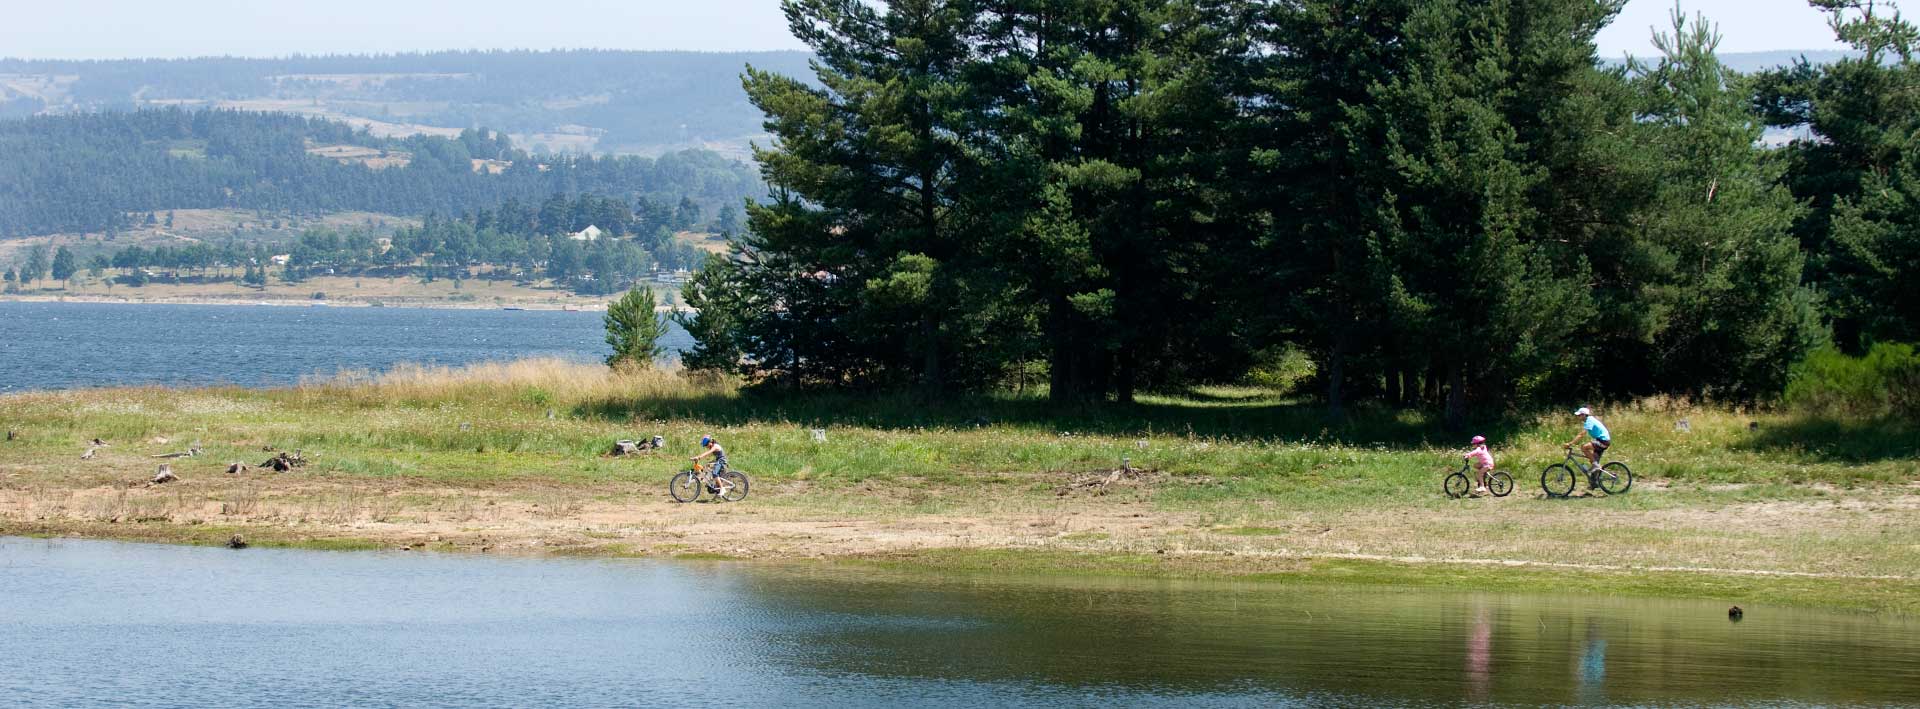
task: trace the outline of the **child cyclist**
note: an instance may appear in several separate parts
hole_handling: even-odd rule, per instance
[[[727,470],[728,462],[727,455],[723,447],[712,436],[703,436],[700,442],[703,451],[689,459],[697,463],[703,457],[712,456],[714,461],[710,471],[712,481],[708,486],[709,493],[722,494],[733,487],[732,483],[720,476]]]
[[[1490,480],[1490,476],[1494,469],[1494,461],[1486,444],[1486,440],[1483,436],[1475,435],[1470,442],[1471,448],[1463,457],[1471,463],[1478,473],[1478,486],[1474,491],[1474,495],[1484,495],[1489,493],[1488,485]]]

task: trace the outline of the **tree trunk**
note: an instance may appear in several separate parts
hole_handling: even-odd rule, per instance
[[[1127,405],[1134,403],[1136,370],[1133,350],[1132,346],[1123,346],[1117,356],[1117,370],[1114,385],[1117,403]]]
[[[1051,351],[1049,371],[1050,386],[1049,401],[1055,404],[1071,403],[1076,397],[1075,386],[1075,353],[1073,339],[1068,332],[1071,306],[1064,297],[1055,295],[1049,305],[1048,330]]]
[[[1465,426],[1467,413],[1467,380],[1464,365],[1455,365],[1452,370],[1451,385],[1447,393],[1445,412],[1445,423],[1448,428],[1456,431]]]
[[[1343,419],[1345,413],[1343,383],[1345,372],[1346,343],[1347,335],[1345,330],[1337,330],[1334,334],[1332,347],[1330,351],[1327,375],[1327,401],[1329,417],[1335,420]]]
[[[934,400],[945,390],[941,360],[938,319],[934,314],[929,313],[922,318],[921,333],[924,343],[923,385],[929,401]]]

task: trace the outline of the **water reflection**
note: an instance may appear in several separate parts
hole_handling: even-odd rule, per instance
[[[1606,670],[1606,651],[1607,641],[1592,618],[1588,618],[1585,623],[1586,637],[1581,650],[1577,667],[1577,676],[1579,680],[1579,696],[1582,701],[1588,703],[1598,703],[1605,698],[1604,685]]]
[[[1189,704],[1422,706],[1471,704],[1690,705],[1886,705],[1912,701],[1920,680],[1920,642],[1909,619],[1756,608],[1741,625],[1725,622],[1725,604],[1318,588],[1260,584],[902,574],[814,564],[789,567],[209,549],[0,539],[0,643],[0,704],[92,705],[136,696],[154,706],[236,706],[262,703],[475,706],[580,705],[1034,705]]]
[[[1476,603],[1474,609],[1475,619],[1467,641],[1467,679],[1469,690],[1467,697],[1475,701],[1484,701],[1488,698],[1492,675],[1491,663],[1492,625],[1489,609],[1482,603]]]

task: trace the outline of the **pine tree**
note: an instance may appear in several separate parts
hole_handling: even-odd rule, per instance
[[[736,339],[743,314],[738,290],[731,285],[738,272],[738,266],[731,260],[718,254],[709,254],[705,262],[681,289],[681,298],[689,310],[674,313],[671,318],[693,338],[693,346],[681,353],[681,361],[689,370],[734,373],[741,364],[741,348]]]
[[[963,346],[983,342],[981,315],[1004,288],[971,286],[979,241],[986,238],[971,209],[967,138],[978,131],[967,123],[969,49],[974,13],[967,3],[947,0],[897,0],[880,7],[855,0],[797,0],[784,5],[794,34],[816,50],[819,87],[750,68],[743,81],[750,99],[765,113],[778,146],[755,153],[776,196],[768,204],[747,206],[751,228],[741,245],[749,255],[737,281],[785,312],[748,312],[737,326],[756,335],[742,339],[757,346],[747,357],[776,375],[807,383],[914,384],[935,393],[964,377],[970,386],[995,374],[983,350]]]
[[[613,352],[605,359],[608,366],[618,366],[622,364],[646,366],[661,356],[665,348],[658,342],[667,332],[667,317],[656,313],[657,302],[651,290],[644,286],[636,286],[610,304],[604,318],[607,342]]]
[[[1920,63],[1913,57],[1920,32],[1888,4],[1848,0],[1810,0],[1827,15],[1836,36],[1854,47],[1856,55],[1816,67],[1804,62],[1758,75],[1754,99],[1769,126],[1809,131],[1814,139],[1795,141],[1783,151],[1787,169],[1786,182],[1796,198],[1811,205],[1794,229],[1807,256],[1807,281],[1822,294],[1837,346],[1861,352],[1873,339],[1920,337],[1910,296],[1914,273],[1911,233],[1920,226],[1915,213],[1902,205],[1912,156],[1920,146]]]
[[[43,244],[35,244],[28,248],[26,261],[18,276],[21,284],[26,285],[36,280],[41,280],[46,277],[51,265],[47,246]]]
[[[51,263],[51,271],[53,279],[66,283],[78,272],[79,266],[75,254],[67,247],[63,245],[57,249]]]
[[[1749,103],[1748,81],[1723,67],[1715,54],[1720,37],[1703,17],[1689,18],[1677,10],[1672,15],[1672,31],[1657,34],[1653,42],[1663,55],[1653,64],[1632,63],[1633,85],[1640,104],[1636,126],[1652,195],[1640,212],[1641,236],[1621,258],[1636,265],[1636,328],[1645,339],[1624,351],[1645,354],[1625,361],[1638,372],[1644,390],[1754,398],[1781,391],[1789,368],[1823,338],[1811,291],[1800,284],[1803,258],[1790,228],[1805,211],[1782,184],[1784,165],[1769,159],[1759,142],[1764,129]]]

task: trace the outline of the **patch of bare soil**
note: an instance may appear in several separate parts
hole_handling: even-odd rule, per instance
[[[1236,513],[1201,507],[1177,509],[1152,504],[1152,490],[1213,481],[1135,469],[1092,471],[1069,477],[1049,494],[988,497],[911,478],[829,491],[800,480],[756,488],[747,502],[675,504],[656,481],[570,486],[531,480],[461,486],[405,479],[326,478],[301,472],[273,473],[257,468],[234,474],[197,474],[151,487],[143,479],[0,477],[0,534],[31,531],[142,539],[194,540],[236,532],[253,541],[355,540],[383,546],[535,554],[641,555],[716,554],[744,558],[870,557],[939,549],[1040,549],[1072,552],[1161,554],[1199,559],[1224,570],[1259,570],[1290,559],[1360,559],[1415,563],[1497,564],[1602,570],[1672,570],[1845,578],[1912,578],[1909,549],[1896,545],[1860,552],[1860,543],[1892,544],[1920,532],[1920,496],[1873,493],[1704,507],[1626,508],[1595,500],[1536,501],[1517,497],[1471,505],[1388,504],[1364,511],[1313,508]]]

